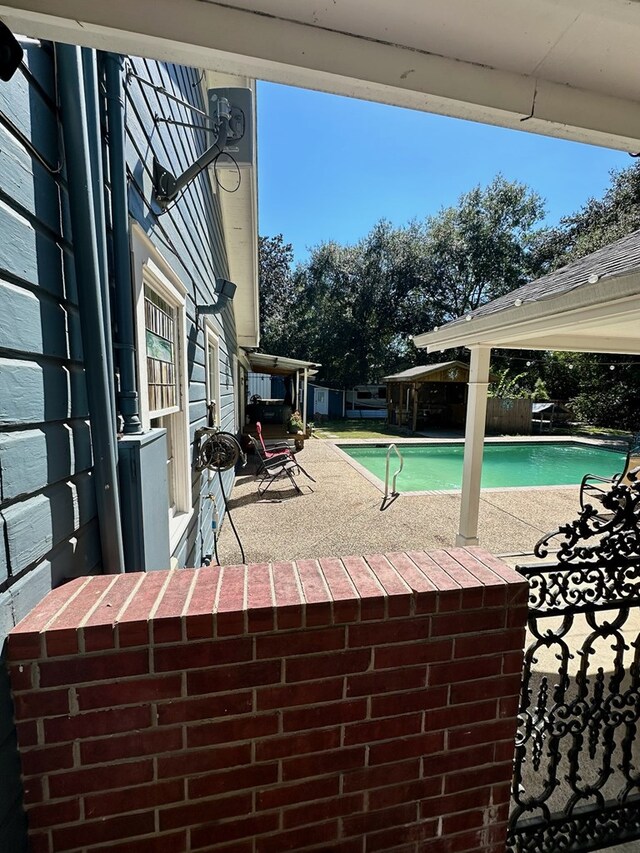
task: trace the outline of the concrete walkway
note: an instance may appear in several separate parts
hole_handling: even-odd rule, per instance
[[[249,562],[256,562],[378,553],[414,549],[435,549],[454,545],[461,507],[459,494],[402,495],[381,512],[382,492],[341,456],[328,441],[312,439],[299,455],[300,462],[316,480],[315,485],[301,475],[298,481],[305,494],[297,495],[286,480],[272,485],[264,499],[258,498],[254,463],[239,473],[229,504]],[[544,489],[524,489],[482,492],[480,515],[481,545],[496,555],[529,554],[542,534],[575,517],[578,509],[578,490],[576,486]],[[225,520],[219,542],[219,554],[222,564],[238,563],[241,559],[229,522]]]

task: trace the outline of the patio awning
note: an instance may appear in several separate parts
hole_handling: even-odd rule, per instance
[[[640,229],[618,241],[488,303],[440,328],[414,337],[414,344],[431,352],[464,346],[472,350],[466,427],[461,512],[457,544],[477,544],[480,491],[491,348],[569,351],[640,355]]]
[[[295,359],[277,355],[247,351],[247,356],[251,370],[257,373],[286,376],[294,375],[302,379],[302,391],[301,395],[303,428],[303,433],[307,434],[308,413],[307,408],[308,401],[307,397],[308,379],[314,377],[321,365],[317,363]]]
[[[249,351],[247,355],[252,372],[276,375],[287,375],[301,371],[307,370],[307,375],[315,374],[321,365],[316,363],[294,359],[282,356]]]

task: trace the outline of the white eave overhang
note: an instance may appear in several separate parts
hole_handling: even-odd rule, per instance
[[[248,78],[208,71],[205,77],[206,88],[221,87],[244,87],[254,89],[254,113],[249,127],[254,139],[254,161],[252,165],[235,168],[218,167],[218,177],[224,186],[235,191],[229,193],[217,185],[212,169],[208,172],[220,204],[229,271],[229,277],[238,287],[233,301],[238,347],[258,347],[260,338],[259,318],[258,208],[257,201],[256,119],[255,100],[255,81]]]
[[[594,284],[586,283],[557,296],[532,301],[466,320],[460,319],[431,332],[414,336],[414,344],[431,352],[442,351],[458,347],[487,347],[499,349],[517,349],[640,354],[640,270],[618,276],[606,276]]]
[[[640,3],[627,0],[385,0],[343,0],[326,3],[304,0],[119,0],[107,3],[73,0],[0,0],[0,16],[14,31],[44,38],[200,67],[561,137],[634,152],[640,148],[640,50]]]

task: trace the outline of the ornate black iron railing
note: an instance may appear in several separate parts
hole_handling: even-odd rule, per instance
[[[508,853],[552,853],[593,850],[640,837],[640,772],[637,739],[640,709],[640,483],[616,484],[603,496],[601,506],[586,505],[578,518],[538,542],[535,556],[548,559],[553,541],[557,549],[553,561],[518,568],[530,583],[529,645],[526,649],[516,745]]]

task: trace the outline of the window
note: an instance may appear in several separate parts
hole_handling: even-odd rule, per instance
[[[140,411],[143,429],[162,428],[166,430],[167,450],[167,476],[169,503],[169,533],[172,552],[176,549],[193,513],[191,502],[191,470],[190,466],[186,350],[186,323],[185,302],[187,290],[171,267],[135,222],[132,226],[138,360]]]
[[[357,399],[372,399],[373,394],[369,391],[357,391]]]
[[[178,409],[178,370],[176,344],[176,309],[156,293],[149,285],[145,284],[144,291],[145,331],[147,371],[148,405],[151,418],[162,412],[174,411]]]
[[[220,367],[220,353],[219,340],[217,336],[210,327],[207,320],[205,331],[206,361],[206,376],[207,406],[215,402],[213,425],[220,426],[222,417],[221,406]]]

